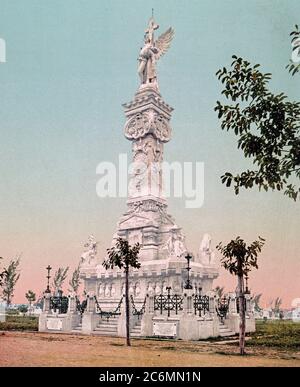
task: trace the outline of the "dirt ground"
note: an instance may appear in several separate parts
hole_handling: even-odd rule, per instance
[[[60,334],[17,332],[0,332],[0,366],[100,366],[104,367],[115,366],[278,366],[300,366],[300,352],[294,353],[262,348],[247,348],[247,356],[243,357],[238,356],[238,348],[227,343],[202,342],[167,341],[132,339],[132,347],[126,347],[122,338]]]

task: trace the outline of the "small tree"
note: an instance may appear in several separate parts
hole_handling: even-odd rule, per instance
[[[69,282],[70,289],[68,290],[73,292],[76,294],[77,294],[79,286],[80,286],[80,266],[79,266],[73,271],[71,280]]]
[[[245,355],[245,307],[244,284],[244,276],[248,275],[252,268],[258,268],[257,261],[257,255],[261,250],[265,240],[259,236],[259,241],[254,241],[251,245],[247,246],[243,239],[238,236],[235,240],[231,240],[228,244],[224,246],[220,242],[217,248],[222,254],[221,263],[224,267],[227,270],[232,274],[238,276],[238,290],[239,304],[240,326],[239,338],[240,354]]]
[[[18,273],[18,269],[20,262],[20,256],[17,256],[17,257],[11,260],[9,264],[5,269],[4,267],[4,272],[2,280],[2,290],[3,298],[6,302],[8,307],[10,305],[13,297],[16,284],[20,277],[20,274]]]
[[[66,279],[69,268],[70,267],[62,268],[64,267],[59,267],[57,271],[55,273],[53,279],[53,285],[55,294],[56,294],[61,291],[62,291],[62,286],[64,282]]]
[[[29,312],[31,315],[32,308],[32,304],[35,300],[36,302],[36,295],[32,290],[28,290],[28,291],[25,295],[25,296],[29,303]]]
[[[4,276],[6,272],[5,269],[2,271],[0,271],[0,287],[2,287],[3,283]],[[0,257],[0,260],[4,258]]]
[[[141,265],[138,261],[138,256],[140,249],[139,243],[137,243],[132,247],[127,240],[121,238],[117,238],[116,245],[108,249],[107,250],[108,254],[108,258],[102,263],[106,270],[108,269],[113,269],[115,266],[119,268],[124,270],[125,274],[125,298],[126,320],[126,340],[127,346],[131,346],[130,339],[130,324],[129,301],[129,273],[130,267],[139,269]]]

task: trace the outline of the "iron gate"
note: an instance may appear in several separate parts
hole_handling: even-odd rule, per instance
[[[59,314],[66,314],[68,310],[69,301],[68,297],[64,296],[53,296],[51,297],[50,298],[50,310],[58,310],[59,312]]]
[[[154,309],[155,311],[159,310],[162,315],[164,311],[167,311],[169,317],[171,311],[175,311],[175,314],[178,314],[178,311],[182,311],[183,309],[183,296],[177,295],[169,295],[171,294],[166,295],[160,294],[162,295],[158,295],[154,296]]]

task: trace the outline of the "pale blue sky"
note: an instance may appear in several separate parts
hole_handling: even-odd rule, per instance
[[[95,171],[97,164],[103,160],[116,162],[119,153],[130,153],[130,144],[122,135],[124,116],[121,104],[131,100],[138,86],[137,59],[145,27],[153,7],[161,33],[171,25],[175,30],[175,37],[170,50],[159,62],[159,80],[161,93],[166,101],[175,108],[172,121],[173,139],[165,148],[165,158],[171,161],[205,161],[205,205],[197,210],[185,209],[183,199],[170,199],[170,211],[185,231],[189,247],[196,252],[203,232],[211,233],[216,243],[240,235],[251,241],[259,235],[266,237],[267,241],[260,270],[253,281],[254,291],[264,292],[266,301],[276,295],[283,296],[288,306],[291,299],[300,296],[299,231],[299,205],[278,193],[259,193],[255,190],[243,192],[237,197],[220,183],[219,175],[228,170],[237,171],[248,165],[237,150],[234,135],[222,132],[214,111],[215,100],[220,99],[220,86],[215,76],[218,67],[230,64],[232,53],[242,56],[253,63],[261,63],[263,70],[273,73],[272,90],[287,93],[291,99],[299,98],[300,78],[291,78],[285,69],[291,54],[289,34],[295,24],[300,22],[300,4],[299,0],[279,1],[191,1],[143,1],[11,0],[0,0],[0,36],[7,41],[7,63],[0,65],[0,88],[1,92],[0,115],[1,144],[0,153],[0,216],[1,254],[8,259],[17,252],[23,252],[23,286],[27,288],[33,272],[36,278],[36,287],[40,286],[41,269],[50,262],[55,266],[60,262],[74,266],[81,251],[82,243],[91,232],[100,240],[100,251],[108,247],[119,216],[125,209],[125,199],[98,199],[95,190],[97,178]],[[229,281],[228,276],[222,276],[220,283]]]

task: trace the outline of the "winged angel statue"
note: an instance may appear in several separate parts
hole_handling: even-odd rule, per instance
[[[141,81],[141,85],[147,85],[152,84],[153,86],[157,86],[156,62],[161,56],[165,54],[170,46],[171,41],[174,35],[174,31],[171,27],[162,34],[159,37],[155,42],[154,39],[154,31],[158,29],[160,25],[157,25],[152,17],[149,22],[148,28],[145,32],[144,41],[144,45],[141,49],[138,60],[139,62],[138,68],[138,72]]]

